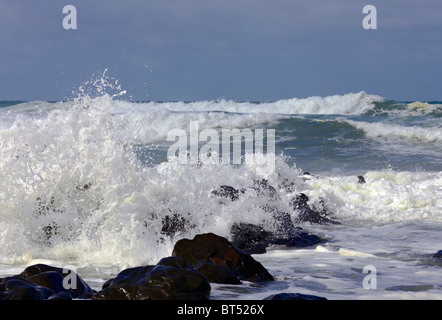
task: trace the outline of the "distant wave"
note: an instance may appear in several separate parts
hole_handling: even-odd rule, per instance
[[[239,102],[231,100],[216,100],[185,102],[157,102],[153,101],[136,103],[122,100],[113,99],[113,107],[115,112],[140,111],[155,111],[166,110],[178,112],[211,112],[248,113],[264,113],[285,114],[289,115],[296,114],[361,114],[374,107],[374,102],[385,101],[382,97],[375,95],[368,94],[364,92],[350,93],[343,95],[335,95],[324,97],[315,96],[301,99],[297,98],[279,100],[274,102]],[[71,104],[70,102],[62,103],[52,103],[41,101],[35,101],[16,104],[9,108],[15,112],[34,112],[37,110],[43,111],[47,109],[51,110],[55,107],[61,107],[66,104]]]
[[[175,111],[218,111],[236,113],[270,113],[291,115],[296,114],[361,114],[374,106],[374,102],[385,100],[381,97],[363,92],[357,93],[350,93],[343,95],[336,95],[324,97],[313,96],[308,98],[300,99],[296,98],[279,100],[274,102],[262,102],[258,103],[244,102],[237,102],[230,100],[207,101],[191,102],[186,103],[182,102],[164,102],[158,103],[152,102],[147,104],[147,107],[154,108],[160,107]]]
[[[370,123],[361,121],[356,121],[348,119],[340,120],[349,124],[358,129],[363,130],[366,135],[371,138],[384,137],[395,137],[416,140],[420,141],[435,142],[442,141],[442,127],[428,127],[406,126],[378,122],[374,123]]]

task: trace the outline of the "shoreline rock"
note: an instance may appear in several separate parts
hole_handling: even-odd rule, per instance
[[[229,241],[226,238],[210,233],[196,235],[193,239],[180,239],[175,245],[171,256],[184,258],[189,264],[193,266],[213,264],[214,266],[209,269],[213,271],[217,268],[223,272],[227,272],[240,280],[244,280],[253,282],[268,281],[274,281],[273,276],[257,261],[250,255],[237,248]]]
[[[324,206],[324,202],[322,200],[321,203],[322,209],[319,211],[312,209],[308,204],[309,199],[307,195],[301,193],[294,198],[290,201],[290,205],[293,207],[294,211],[299,211],[298,216],[294,221],[298,223],[303,223],[307,222],[315,224],[326,224],[341,225],[341,223],[330,218],[329,217],[330,213],[326,210]]]
[[[432,258],[441,259],[442,259],[442,250],[438,250],[435,254],[432,255]]]
[[[107,282],[103,289],[92,296],[92,300],[209,300],[211,288],[207,279],[194,269],[173,267],[165,265],[152,266],[136,267],[123,270],[113,279]]]
[[[277,245],[284,246],[288,248],[299,247],[307,247],[326,242],[325,240],[303,231],[303,229],[299,227],[294,227],[287,232],[273,232],[266,230],[263,226],[246,223],[241,223],[237,224],[234,224],[231,229],[232,239],[232,243],[241,250],[249,254],[261,254],[266,252],[269,245]]]
[[[281,300],[285,301],[290,300],[328,300],[324,297],[323,297],[312,295],[297,293],[279,293],[267,297],[262,300]]]
[[[77,274],[73,274],[76,284],[75,288],[65,288],[66,269],[43,264],[38,264],[27,267],[20,274],[0,279],[0,300],[70,300],[77,299],[100,300],[210,300],[211,290],[211,283],[238,285],[243,281],[260,282],[275,281],[275,279],[261,263],[257,261],[249,254],[238,248],[226,238],[212,233],[197,234],[193,239],[181,239],[176,242],[171,255],[163,258],[155,265],[140,266],[124,269],[115,277],[107,280],[99,291],[94,290]],[[324,298],[299,294],[284,294],[271,295],[264,300],[319,300]],[[259,233],[260,229],[256,226],[250,225],[251,230]]]
[[[48,299],[53,300],[69,300],[77,298],[82,299],[89,299],[95,292],[83,279],[71,270],[55,267],[43,264],[38,264],[27,267],[21,274],[0,279],[0,300],[44,300]],[[63,284],[65,277],[69,275],[71,280],[75,275],[75,287],[65,288]]]

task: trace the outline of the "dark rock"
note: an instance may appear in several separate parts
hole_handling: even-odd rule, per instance
[[[234,224],[231,229],[232,239],[233,244],[240,249],[249,254],[257,254],[266,252],[266,248],[270,245],[278,245],[290,247],[306,247],[315,245],[324,242],[324,240],[315,235],[309,234],[303,231],[303,229],[298,227],[292,229],[288,232],[273,232],[266,230],[261,226],[247,223],[242,223],[238,224]]]
[[[57,293],[49,297],[48,300],[72,300],[72,295],[67,291],[63,291],[58,293]]]
[[[281,233],[286,234],[293,232],[296,227],[295,226],[289,213],[280,211],[276,206],[273,206],[267,205],[261,208],[267,212],[272,214],[273,221],[274,227],[275,228],[277,233]]]
[[[440,250],[431,256],[434,257],[432,258],[442,259],[442,250]]]
[[[0,299],[25,300],[65,299],[74,297],[90,297],[93,290],[85,284],[77,274],[76,276],[78,286],[77,289],[65,289],[63,286],[64,277],[62,273],[63,269],[41,264],[28,267],[21,274],[11,277],[7,277],[0,280]]]
[[[270,241],[273,237],[273,233],[266,230],[261,226],[252,224],[244,223],[239,223],[232,226],[230,231],[232,235],[232,242],[235,246],[249,254],[260,254],[266,252],[266,248],[270,243]]]
[[[273,281],[274,279],[265,268],[261,264],[248,254],[240,250],[225,238],[211,233],[195,235],[193,240],[187,239],[180,239],[175,245],[173,251],[172,256],[182,257],[191,265],[195,266],[203,262],[209,262],[224,267],[236,277],[240,280],[245,280],[254,282],[261,281]]]
[[[238,284],[241,283],[234,274],[227,269],[219,265],[216,265],[210,262],[204,261],[199,262],[197,265],[192,265],[188,264],[185,258],[174,256],[162,258],[157,265],[162,265],[179,268],[192,268],[196,270],[206,277],[210,283]]]
[[[111,284],[114,279],[115,278],[111,278],[109,279],[103,283],[102,288],[103,289],[107,288]]]
[[[178,233],[183,233],[189,226],[190,228],[189,222],[181,215],[177,213],[175,213],[171,215],[166,215],[162,220],[162,226],[161,233],[168,236],[173,236]]]
[[[340,225],[341,223],[337,221],[333,220],[328,217],[329,213],[327,211],[324,206],[324,203],[321,199],[322,207],[321,211],[313,210],[308,204],[309,198],[305,194],[301,193],[291,200],[290,203],[295,211],[298,211],[298,216],[295,220],[296,223],[303,223],[307,222],[315,224],[329,224]]]
[[[331,224],[340,225],[341,223],[337,221],[335,221],[321,214],[321,213],[311,209],[304,209],[299,212],[298,217],[294,220],[299,223],[303,223],[307,222],[315,224]]]
[[[313,295],[310,295],[298,293],[281,293],[273,295],[272,295],[262,300],[328,300],[324,297],[317,296]]]
[[[366,182],[363,176],[361,175],[359,175],[358,178],[358,184],[365,184]]]
[[[67,291],[63,286],[63,281],[64,277],[59,273],[55,271],[45,271],[47,272],[42,272],[26,278],[28,281],[38,285],[46,287],[50,289],[56,294],[58,293]]]
[[[239,199],[240,192],[243,193],[246,191],[242,190],[238,190],[230,186],[225,185],[221,185],[218,189],[212,190],[211,194],[214,196],[222,197],[232,200],[230,201],[235,201]]]
[[[271,243],[275,245],[282,245],[288,247],[307,247],[315,245],[324,242],[324,240],[317,236],[299,230],[293,234],[281,236],[276,236],[272,239]]]
[[[210,283],[233,284],[241,284],[241,281],[228,269],[220,265],[212,263],[213,262],[202,261],[195,266],[195,269],[199,271],[203,276],[205,276]]]
[[[174,257],[170,256],[172,257],[166,257],[161,259],[157,264],[158,265],[162,265],[174,267],[179,268],[185,268],[190,267],[186,260],[184,258],[178,257]]]
[[[46,300],[55,293],[52,290],[43,286],[40,286],[17,276],[9,277],[3,278],[0,284],[0,300]]]
[[[95,291],[77,274],[75,274],[72,270],[55,267],[43,264],[37,264],[26,268],[19,276],[24,279],[40,284],[47,286],[49,288],[53,288],[57,291],[55,293],[63,291],[67,291],[71,294],[73,298],[82,298],[86,299],[90,297]],[[66,289],[63,286],[63,281],[66,276],[75,277],[75,282],[76,289],[71,283],[72,288]],[[54,274],[58,272],[58,276]]]
[[[262,180],[255,180],[252,189],[256,190],[258,196],[262,196],[267,197],[271,199],[275,199],[275,200],[279,199],[279,196],[276,189],[272,186],[269,184],[268,180],[264,179],[260,179]]]
[[[209,299],[211,287],[207,279],[195,270],[187,268],[178,268],[162,265],[149,266],[130,268],[122,271],[102,290],[96,293],[92,297],[93,300],[205,300]]]
[[[309,180],[318,178],[319,176],[311,174],[310,172],[303,172],[301,176],[301,179],[302,177],[303,181],[307,181]]]
[[[294,210],[309,208],[308,203],[309,199],[308,196],[303,193],[298,194],[300,195],[296,195],[296,196],[290,203],[291,206],[293,206]]]
[[[124,288],[116,287],[109,287],[109,286],[91,296],[93,297],[90,298],[93,300],[134,300]]]

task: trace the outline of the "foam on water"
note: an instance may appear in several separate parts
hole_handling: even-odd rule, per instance
[[[366,135],[371,138],[389,138],[393,137],[418,141],[431,142],[442,142],[442,128],[439,124],[433,127],[404,126],[395,124],[383,123],[378,122],[374,123],[365,122],[361,121],[356,121],[348,119],[342,119],[340,120],[350,124],[358,129],[363,130]]]
[[[232,185],[236,188],[249,188],[261,177],[256,167],[244,166],[237,168],[225,165],[189,166],[168,162],[152,167],[145,166],[115,132],[115,120],[109,108],[113,101],[108,95],[97,98],[77,100],[71,108],[63,108],[50,111],[45,117],[19,116],[10,128],[1,131],[0,170],[6,174],[0,182],[1,226],[0,242],[2,246],[1,263],[24,263],[37,258],[48,258],[66,261],[98,263],[120,263],[135,264],[150,263],[171,252],[171,246],[176,239],[165,234],[162,229],[164,219],[170,218],[185,222],[188,236],[197,233],[211,231],[227,236],[231,224],[243,220],[259,222],[268,219],[261,207],[266,199],[244,201],[227,207],[220,205],[219,200],[210,197],[211,190],[223,184]],[[290,168],[279,158],[276,173],[269,179],[276,183],[284,177],[291,178],[295,185],[304,183],[296,171]]]
[[[256,197],[251,186],[262,177],[252,166],[233,167],[224,165],[189,166],[168,162],[147,168],[126,145],[121,133],[124,127],[115,117],[115,104],[122,105],[106,95],[94,99],[87,97],[76,101],[68,107],[51,109],[44,114],[19,113],[10,128],[1,131],[0,169],[4,174],[0,182],[1,224],[0,242],[2,246],[1,261],[5,263],[16,262],[25,263],[36,258],[45,258],[94,263],[126,263],[131,265],[152,262],[170,253],[176,238],[211,231],[229,237],[230,226],[236,222],[245,221],[259,223],[266,220],[270,227],[269,215],[262,209],[268,199]],[[280,199],[276,204],[279,210],[288,212],[295,218],[296,214],[288,203],[296,193],[305,192],[313,204],[323,198],[339,219],[390,221],[408,219],[429,219],[442,220],[441,205],[442,174],[380,171],[366,173],[367,184],[358,185],[355,177],[322,177],[304,181],[296,167],[289,167],[281,157],[277,157],[275,173],[266,177],[275,188],[289,181],[292,185],[290,190],[279,188]],[[227,185],[250,190],[241,201],[220,205],[219,200],[210,197],[211,190],[221,185]],[[188,230],[169,238],[162,231],[162,221],[176,215],[184,219]]]
[[[137,155],[133,146],[165,141],[168,131],[175,128],[188,129],[190,121],[198,120],[200,128],[227,128],[266,127],[281,124],[282,119],[304,116],[286,122],[287,136],[281,135],[280,141],[289,143],[294,124],[302,131],[317,121],[329,121],[324,128],[348,130],[335,125],[336,119],[321,118],[311,119],[305,114],[320,114],[363,115],[374,107],[382,98],[364,93],[318,98],[282,100],[270,103],[238,103],[231,101],[133,103],[116,99],[118,94],[101,94],[93,99],[88,93],[68,102],[28,102],[0,109],[0,260],[2,273],[14,274],[24,266],[38,262],[79,265],[85,279],[91,279],[99,286],[103,279],[126,267],[155,263],[161,258],[170,254],[177,239],[211,231],[230,239],[230,228],[235,222],[261,223],[268,229],[274,228],[274,222],[266,207],[270,204],[278,211],[288,213],[294,221],[299,213],[289,204],[298,193],[305,193],[309,198],[309,205],[320,208],[322,201],[333,219],[343,222],[342,226],[318,226],[303,224],[303,228],[332,241],[313,248],[294,250],[272,250],[257,257],[279,280],[267,286],[254,286],[246,283],[236,289],[213,285],[214,296],[218,298],[262,298],[281,291],[317,294],[333,298],[354,297],[440,297],[440,289],[428,285],[435,272],[425,267],[416,269],[419,253],[434,252],[441,248],[430,248],[437,242],[442,226],[442,172],[375,170],[363,172],[367,184],[358,184],[358,177],[340,174],[315,176],[303,175],[301,169],[288,164],[284,155],[275,157],[275,171],[264,176],[259,166],[211,164],[181,165],[177,159],[153,164]],[[431,127],[409,127],[394,123],[375,123],[345,118],[337,120],[363,131],[369,138],[415,140],[429,144],[437,152],[441,129],[433,121]],[[371,295],[361,286],[363,266],[373,264],[386,275],[385,282],[379,284],[384,289]],[[211,191],[223,184],[244,190],[237,202],[212,196]],[[254,185],[264,177],[276,191],[277,197],[259,194]],[[358,136],[350,133],[350,140],[360,141]],[[107,88],[108,84],[99,82],[99,88]],[[417,273],[413,278],[406,278],[411,272]],[[420,109],[435,109],[424,104]],[[408,279],[405,284],[397,279]]]
[[[283,292],[291,293],[297,292],[325,297],[330,300],[339,299],[349,300],[394,299],[441,299],[442,291],[438,279],[441,263],[431,258],[434,250],[440,243],[440,233],[442,229],[442,222],[427,220],[411,220],[379,224],[351,225],[351,221],[345,221],[345,227],[310,226],[310,230],[330,237],[331,241],[313,248],[289,250],[273,250],[261,255],[253,256],[264,265],[269,267],[269,271],[276,276],[277,281],[262,288],[250,286],[236,292],[221,285],[215,287],[215,294],[221,298],[238,299],[262,299],[272,294]],[[367,288],[364,282],[367,276],[375,277],[376,282],[374,287]]]
[[[350,93],[343,95],[336,95],[324,97],[310,97],[302,99],[296,98],[280,100],[273,102],[249,103],[251,102],[237,102],[229,100],[207,101],[191,102],[187,103],[179,102],[165,102],[159,103],[153,102],[146,104],[150,108],[156,108],[161,107],[173,111],[221,111],[235,113],[259,113],[294,114],[361,114],[369,109],[373,107],[374,102],[384,100],[383,98],[375,95],[371,95],[363,92],[357,93]]]
[[[442,173],[420,172],[396,172],[389,170],[367,172],[364,176],[367,183],[363,184],[356,183],[357,177],[323,177],[307,181],[311,189],[307,192],[313,196],[324,198],[326,202],[334,204],[334,210],[339,218],[354,221],[359,221],[363,223],[368,221],[380,223],[409,220],[428,219],[442,222]]]

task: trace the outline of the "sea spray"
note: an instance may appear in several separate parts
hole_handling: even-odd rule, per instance
[[[299,210],[293,207],[293,201],[301,192],[308,197],[308,205],[317,210],[325,209],[340,225],[325,225],[310,223],[295,223],[300,227],[329,241],[317,248],[291,249],[270,246],[267,253],[255,256],[277,278],[276,287],[242,285],[236,288],[213,285],[214,298],[264,298],[280,290],[316,294],[329,298],[424,297],[441,297],[440,288],[435,285],[440,266],[430,255],[438,251],[442,226],[440,134],[441,104],[396,102],[363,92],[337,96],[282,100],[271,102],[238,102],[227,100],[183,102],[135,102],[126,100],[119,82],[99,75],[64,103],[39,101],[0,104],[0,262],[3,275],[18,274],[26,264],[43,263],[60,266],[73,265],[84,278],[98,286],[125,267],[157,263],[160,258],[170,255],[174,244],[179,239],[192,237],[200,233],[212,232],[230,238],[232,225],[243,223],[259,225],[270,231],[278,229],[272,212],[278,212],[294,222],[298,221]],[[183,164],[177,159],[167,159],[168,132],[176,128],[184,130],[188,136],[191,121],[198,121],[199,130],[212,129],[221,134],[223,129],[275,129],[275,170],[263,177],[257,166],[224,164],[217,162]],[[363,288],[364,268],[367,264],[375,266],[379,277],[376,291]],[[219,194],[216,190],[238,190],[234,199]],[[399,288],[424,288],[425,292],[404,292]],[[363,176],[366,183],[358,184],[358,175]],[[266,193],[259,186],[268,186]]]
[[[116,135],[113,119],[108,107],[116,103],[108,94],[95,98],[85,97],[75,100],[69,108],[55,109],[48,112],[46,116],[26,115],[17,119],[10,128],[0,132],[3,143],[0,158],[1,170],[6,173],[0,184],[2,212],[1,222],[4,227],[1,237],[2,249],[1,259],[5,262],[27,262],[20,260],[40,258],[93,263],[117,263],[137,264],[151,262],[167,253],[176,237],[211,231],[228,236],[230,227],[234,222],[245,220],[260,222],[270,220],[263,208],[266,200],[256,201],[256,193],[250,188],[261,176],[254,167],[244,166],[237,168],[228,165],[184,166],[171,161],[152,167],[143,164],[129,146]],[[222,184],[229,184],[250,189],[244,200],[229,207],[219,206],[219,200],[210,197],[211,190]],[[167,218],[183,221],[184,227],[171,234],[164,231],[164,222]],[[292,175],[294,183],[302,183],[296,171],[283,173],[286,178]],[[288,170],[280,158],[276,168]],[[270,179],[280,180],[282,176],[275,172]]]

